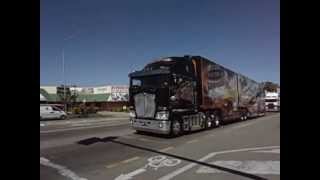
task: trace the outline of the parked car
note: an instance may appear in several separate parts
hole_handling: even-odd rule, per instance
[[[67,118],[67,114],[64,111],[57,107],[52,105],[40,105],[40,120],[45,119],[65,119]]]

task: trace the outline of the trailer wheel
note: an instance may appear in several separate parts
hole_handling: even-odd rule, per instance
[[[171,137],[175,137],[179,136],[183,134],[183,128],[181,124],[178,120],[173,120],[171,125],[171,129],[170,133]]]
[[[242,113],[240,118],[242,122],[243,121],[244,121],[248,119],[248,111],[246,111]]]

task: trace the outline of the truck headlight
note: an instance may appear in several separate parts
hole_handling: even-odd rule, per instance
[[[156,117],[156,119],[163,120],[167,120],[169,117],[169,112],[167,111],[159,111],[161,112],[157,112]]]
[[[177,97],[176,99],[176,96],[171,96],[170,99],[172,101],[176,101]]]
[[[129,114],[130,118],[135,118],[135,112],[134,111],[130,111]]]

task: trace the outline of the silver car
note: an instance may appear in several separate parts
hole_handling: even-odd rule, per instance
[[[40,105],[40,120],[45,119],[66,119],[67,115],[64,111],[55,106],[49,105]]]

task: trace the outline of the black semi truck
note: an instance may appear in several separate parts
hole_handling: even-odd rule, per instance
[[[201,56],[185,56],[181,57],[171,57],[158,59],[148,64],[140,71],[136,71],[129,74],[130,81],[129,94],[129,104],[131,125],[137,132],[142,131],[178,136],[195,130],[204,129],[210,129],[218,126],[223,123],[238,120],[246,120],[247,118],[264,115],[265,111],[264,102],[264,94],[262,85],[238,73],[232,71]]]

